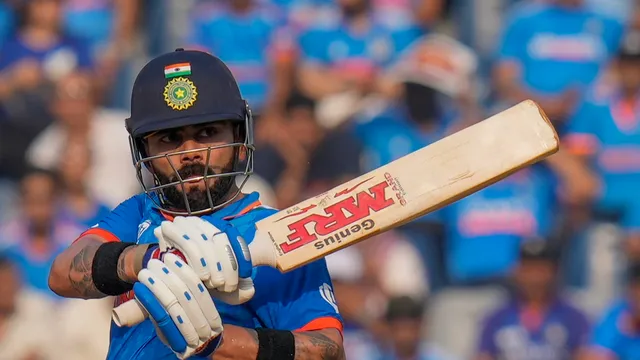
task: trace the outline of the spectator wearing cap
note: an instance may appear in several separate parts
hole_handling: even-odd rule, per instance
[[[640,352],[640,262],[636,261],[628,266],[626,293],[623,298],[613,303],[602,315],[596,325],[591,338],[589,351],[586,360],[628,360],[637,359]]]
[[[513,9],[508,16],[500,44],[494,73],[498,102],[509,106],[528,98],[538,101],[561,133],[567,119],[572,112],[581,95],[596,78],[599,72],[608,62],[617,49],[622,36],[623,26],[617,21],[603,16],[590,10],[583,0],[549,0],[551,1],[524,2]]]
[[[390,299],[384,316],[388,333],[386,341],[381,344],[382,351],[380,356],[374,360],[452,360],[455,358],[436,345],[428,341],[424,328],[425,314],[425,300],[419,300],[406,296]]]
[[[532,239],[523,243],[520,252],[520,261],[513,273],[513,291],[508,301],[488,315],[482,325],[476,359],[481,360],[502,359],[507,360],[514,359],[543,360],[575,359],[581,356],[587,342],[590,328],[585,314],[566,300],[557,290],[559,253],[555,247],[546,240]]]

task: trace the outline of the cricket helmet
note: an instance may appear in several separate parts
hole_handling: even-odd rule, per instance
[[[139,73],[134,83],[131,98],[131,116],[124,121],[129,135],[131,151],[139,182],[146,193],[161,210],[174,215],[196,215],[212,211],[229,203],[239,195],[249,175],[253,174],[253,154],[254,150],[253,129],[253,118],[248,104],[242,97],[236,81],[229,69],[220,59],[206,52],[180,49],[158,56],[147,63]],[[202,176],[191,181],[204,180],[208,188],[210,179],[221,177],[232,177],[227,192],[231,189],[237,175],[243,175],[244,179],[232,196],[222,203],[216,203],[207,190],[208,207],[204,209],[191,209],[185,190],[185,182],[179,174],[179,169],[173,168],[175,181],[163,184],[154,173],[151,161],[163,157],[169,157],[186,153],[206,151],[206,164],[208,165],[212,150],[230,146],[234,149],[235,157],[232,171],[218,174],[204,172]],[[229,121],[234,125],[237,136],[233,143],[192,150],[176,152],[153,156],[146,153],[145,138],[154,132],[194,125],[199,125],[219,121]],[[184,204],[171,204],[164,193],[166,188],[181,186]],[[240,159],[239,153],[242,148],[247,156]]]

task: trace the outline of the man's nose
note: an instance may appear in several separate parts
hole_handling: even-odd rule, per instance
[[[202,148],[202,145],[195,141],[190,139],[184,142],[180,150],[185,152],[180,155],[180,162],[200,162],[204,161],[203,151],[194,151]]]

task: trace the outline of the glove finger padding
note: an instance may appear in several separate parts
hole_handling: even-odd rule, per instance
[[[188,339],[198,338],[197,333],[190,322],[185,322],[187,315],[172,292],[154,273],[147,269],[142,269],[139,273],[138,277],[140,282],[134,285],[134,292],[139,302],[147,311],[157,324],[173,351],[181,353],[187,349],[188,343]]]
[[[251,277],[253,268],[249,247],[244,239],[236,228],[223,220],[212,218],[206,220],[227,234],[229,242],[235,255],[238,266],[238,273],[240,278],[247,278]]]
[[[178,257],[172,254],[166,254],[164,261],[165,265],[182,279],[189,289],[197,302],[204,317],[208,324],[210,329],[217,332],[222,331],[221,318],[209,293],[194,271]]]
[[[209,339],[211,335],[209,325],[205,318],[205,316],[201,310],[199,304],[184,280],[174,272],[164,263],[158,260],[151,260],[148,265],[148,269],[154,273],[162,281],[163,281],[172,292],[184,310],[188,317],[182,321],[191,323],[197,334],[196,338],[185,338],[189,346],[198,346],[198,339]]]
[[[202,234],[209,235],[212,239],[216,249],[217,263],[215,264],[217,272],[217,278],[221,279],[222,283],[216,283],[212,282],[207,286],[211,289],[215,289],[226,292],[231,292],[235,291],[238,285],[238,264],[236,256],[226,233],[209,222],[199,218],[193,224],[200,230]]]

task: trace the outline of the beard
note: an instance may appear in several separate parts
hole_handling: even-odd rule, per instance
[[[213,180],[213,184],[204,189],[193,186],[198,183],[185,183],[184,190],[181,185],[167,187],[162,190],[162,194],[167,202],[173,209],[186,211],[189,208],[191,212],[206,210],[211,208],[223,202],[227,196],[236,177],[223,175],[213,178],[206,179],[211,182]],[[156,174],[157,178],[161,185],[178,182],[182,179],[186,179],[193,176],[203,176],[206,170],[208,175],[216,174],[213,168],[205,166],[204,164],[194,164],[185,166],[178,170],[178,174],[170,177],[163,174]],[[233,161],[231,161],[221,169],[221,174],[233,171]],[[183,190],[186,192],[186,202],[183,194]],[[209,202],[209,194],[211,198],[211,202]]]

